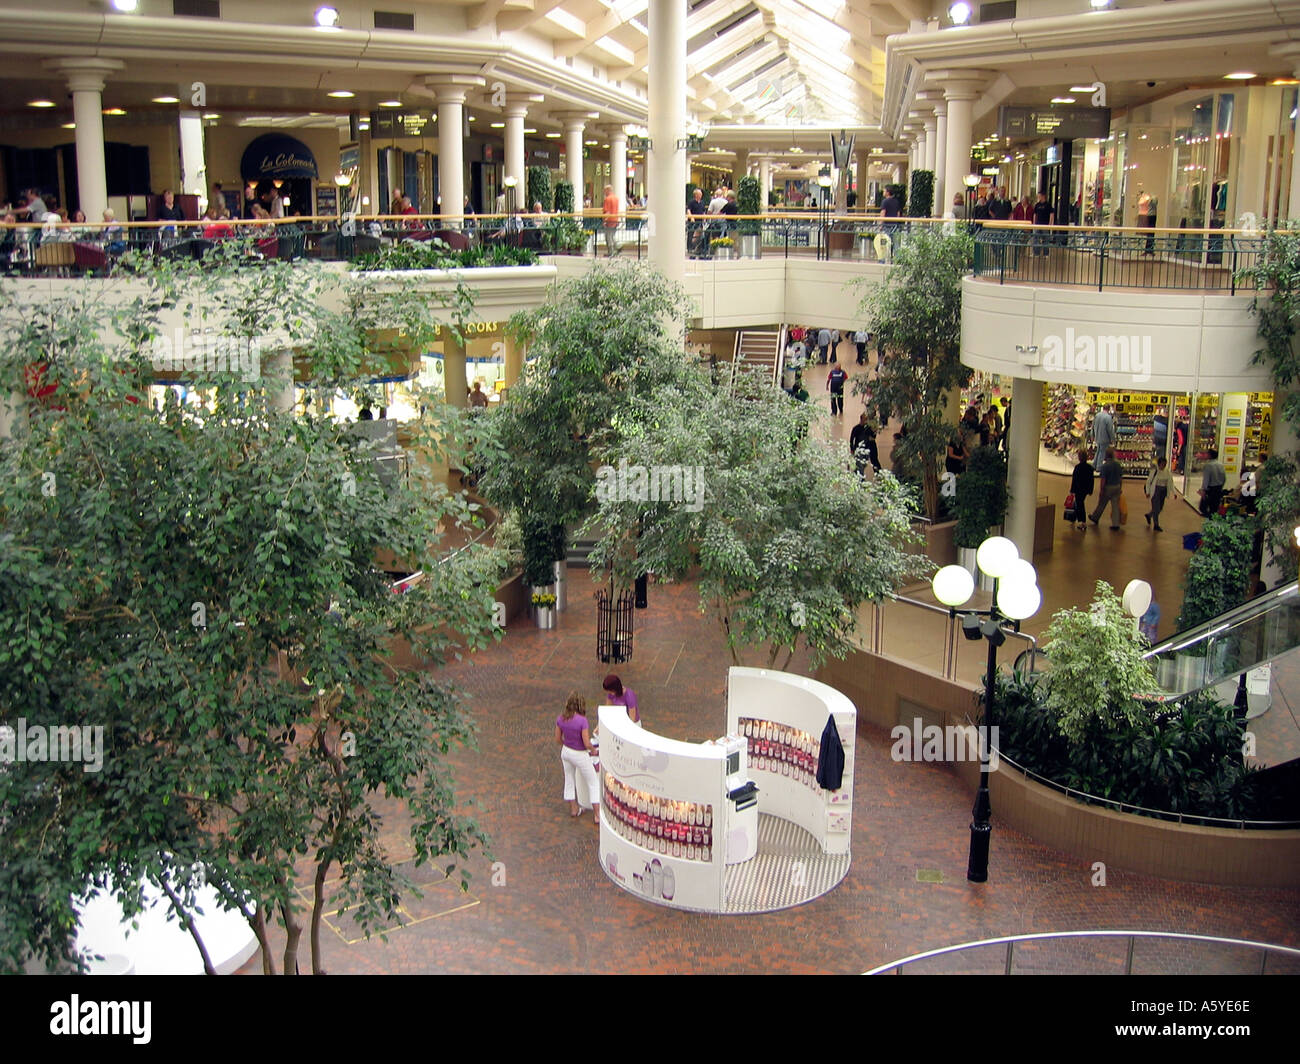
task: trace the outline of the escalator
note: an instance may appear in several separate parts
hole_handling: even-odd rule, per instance
[[[1236,678],[1300,646],[1300,584],[1292,582],[1251,599],[1245,603],[1153,646],[1144,656],[1155,670],[1158,689],[1142,696],[1142,700],[1157,703],[1175,702],[1197,692]]]

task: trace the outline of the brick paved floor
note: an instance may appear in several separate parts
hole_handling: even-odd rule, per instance
[[[448,670],[450,679],[470,694],[480,729],[480,750],[455,755],[458,794],[478,803],[503,883],[493,886],[487,860],[476,860],[469,897],[444,882],[407,904],[407,925],[380,940],[346,942],[356,931],[325,932],[326,968],[337,973],[752,972],[857,972],[924,949],[1004,934],[1095,928],[1170,930],[1270,941],[1300,947],[1300,889],[1236,889],[1163,881],[1109,868],[1106,887],[1091,887],[1089,862],[1044,848],[995,822],[988,884],[972,885],[964,879],[972,795],[938,765],[893,763],[885,732],[864,730],[858,749],[852,868],[837,890],[801,908],[758,916],[726,917],[679,913],[640,901],[610,884],[597,865],[597,833],[591,815],[572,820],[561,797],[562,776],[553,736],[553,718],[572,687],[594,700],[606,668],[595,659],[594,611],[586,571],[571,570],[568,608],[554,632],[538,632],[522,619],[512,624],[501,644]],[[724,730],[724,684],[728,664],[717,624],[700,614],[694,586],[651,586],[649,610],[637,612],[634,659],[618,671],[637,692],[649,728],[687,741],[712,737]],[[402,811],[390,804],[384,828],[394,857],[404,856]],[[919,881],[922,872],[939,873],[940,882]]]

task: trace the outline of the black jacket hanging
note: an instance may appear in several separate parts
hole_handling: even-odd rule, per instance
[[[833,791],[841,788],[845,759],[843,748],[837,729],[835,718],[831,714],[822,733],[817,772],[817,783],[825,790]]]

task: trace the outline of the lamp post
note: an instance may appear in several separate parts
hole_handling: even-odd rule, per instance
[[[963,179],[966,190],[966,217],[969,232],[975,232],[973,216],[974,189],[980,184],[980,176],[973,174],[967,174]]]
[[[829,241],[829,224],[830,210],[829,200],[832,181],[828,166],[822,166],[818,179],[818,185],[822,188],[818,206],[821,217],[820,224],[821,239],[825,242],[825,256],[828,262],[830,258]],[[818,258],[820,258],[820,241]]]
[[[967,877],[970,882],[985,882],[988,877],[988,858],[991,835],[991,805],[988,784],[990,746],[995,737],[994,697],[998,649],[1006,640],[1004,626],[1009,622],[1017,632],[1020,622],[1036,613],[1041,604],[1041,593],[1036,582],[1036,571],[1031,563],[1020,558],[1015,543],[997,535],[985,540],[977,550],[977,567],[994,581],[990,609],[961,610],[974,592],[974,576],[962,566],[952,565],[941,568],[932,579],[932,588],[938,601],[948,607],[952,618],[961,617],[963,635],[970,640],[986,639],[988,646],[983,723],[980,744],[980,781],[972,812]]]

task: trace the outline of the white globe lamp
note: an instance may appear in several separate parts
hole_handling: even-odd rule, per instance
[[[968,570],[958,565],[948,565],[939,569],[932,580],[932,589],[937,600],[944,605],[953,608],[963,605],[969,600],[974,590],[974,578]]]
[[[991,579],[1001,579],[1007,572],[1015,561],[1019,560],[1018,550],[1014,542],[1005,537],[997,536],[986,539],[978,548],[976,558],[978,569]]]

